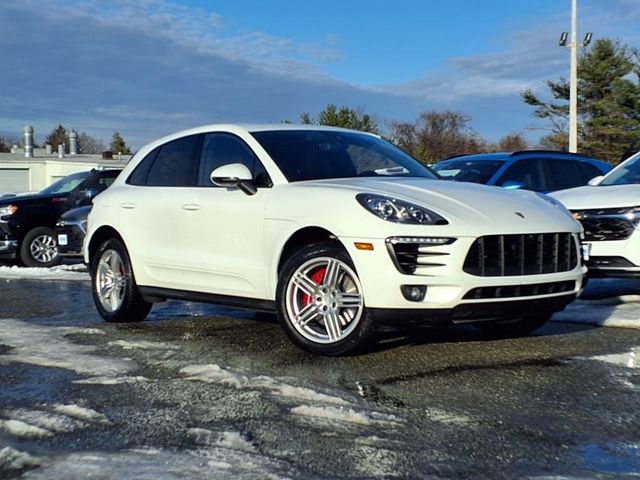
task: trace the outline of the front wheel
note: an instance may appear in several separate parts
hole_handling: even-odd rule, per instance
[[[23,264],[28,267],[43,267],[47,268],[59,264],[61,260],[54,232],[51,228],[45,227],[38,227],[28,231],[21,243],[20,254],[20,259]]]
[[[373,332],[373,322],[368,316],[364,301],[363,290],[353,264],[347,253],[336,244],[327,242],[307,246],[294,253],[285,263],[280,273],[277,291],[278,317],[283,328],[295,344],[312,353],[324,355],[344,355],[363,348],[367,345]]]
[[[93,258],[91,264],[92,291],[94,302],[100,315],[108,322],[135,322],[144,320],[151,308],[152,304],[144,300],[136,284],[127,250],[120,240],[112,238],[102,243]]]

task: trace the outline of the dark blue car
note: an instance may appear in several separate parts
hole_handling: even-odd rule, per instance
[[[501,186],[507,188],[520,188],[545,193],[585,185],[593,178],[607,173],[613,167],[608,163],[582,155],[556,151],[538,150],[477,154],[452,157],[438,162],[431,167],[444,179]]]

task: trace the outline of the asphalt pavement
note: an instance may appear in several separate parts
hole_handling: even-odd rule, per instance
[[[88,282],[21,280],[0,280],[0,478],[61,479],[102,479],[143,478],[166,479],[254,478],[327,479],[339,478],[476,479],[614,479],[640,477],[640,330],[553,322],[526,338],[493,339],[469,326],[386,332],[368,354],[343,358],[321,358],[304,353],[291,344],[273,317],[208,305],[172,301],[155,306],[149,320],[140,324],[105,324],[93,309]]]

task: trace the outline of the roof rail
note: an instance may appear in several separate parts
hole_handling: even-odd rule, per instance
[[[533,150],[524,150],[513,152],[509,156],[515,156],[525,154],[534,154],[538,153],[553,154],[558,154],[562,155],[573,156],[586,157],[591,158],[584,154],[564,151],[559,150],[541,149],[537,149]]]

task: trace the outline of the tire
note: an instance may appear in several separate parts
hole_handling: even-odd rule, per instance
[[[500,338],[506,338],[524,336],[540,328],[551,319],[554,312],[542,312],[535,315],[522,317],[514,320],[497,321],[475,324],[476,328],[492,336]]]
[[[287,259],[280,273],[276,295],[278,318],[283,328],[292,341],[301,348],[315,354],[334,356],[351,354],[366,348],[369,344],[374,332],[373,323],[365,308],[363,290],[352,262],[346,251],[334,243],[327,242],[308,245],[298,250]]]
[[[20,248],[20,259],[23,264],[28,267],[42,267],[46,268],[54,266],[60,263],[61,259],[53,230],[47,227],[38,227],[29,231],[22,240]]]
[[[131,322],[136,322],[144,320],[150,311],[152,304],[144,300],[136,284],[127,250],[122,242],[114,237],[102,243],[91,261],[91,271],[92,293],[95,305],[100,315],[105,321],[118,323]]]

